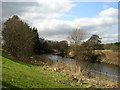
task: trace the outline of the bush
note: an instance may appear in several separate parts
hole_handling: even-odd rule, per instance
[[[101,60],[101,56],[103,55],[96,53],[95,54],[95,50],[93,50],[91,46],[90,47],[88,43],[83,43],[82,45],[77,47],[76,58],[78,60],[85,60],[93,62],[100,61]]]

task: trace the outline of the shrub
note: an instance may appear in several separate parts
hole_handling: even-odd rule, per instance
[[[101,59],[102,54],[96,53],[95,54],[95,50],[93,50],[91,46],[87,43],[83,43],[82,45],[77,47],[76,58],[78,60],[85,60],[93,62],[100,61]]]

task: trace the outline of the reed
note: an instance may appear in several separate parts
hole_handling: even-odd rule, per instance
[[[87,70],[89,67],[84,68],[81,66],[80,65],[78,62],[74,61],[66,62],[68,61],[64,62],[66,61],[57,60],[57,61],[50,65],[51,64],[47,65],[49,64],[44,65],[44,68],[46,68],[50,70],[52,70],[56,72],[62,72],[68,75],[69,81],[77,81],[73,86],[77,85],[81,85],[85,87],[86,88],[118,88],[118,82],[114,80],[100,75],[94,74],[92,73],[88,75],[87,72],[89,71]],[[83,85],[86,84],[86,86]]]
[[[120,66],[120,64],[118,60],[120,56],[119,57],[119,52],[115,51],[117,52],[110,50],[97,50],[94,52],[99,53],[103,53],[104,55],[104,57],[102,57],[101,62],[104,63],[113,65]]]

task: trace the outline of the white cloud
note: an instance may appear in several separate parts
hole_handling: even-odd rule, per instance
[[[109,5],[105,4],[103,6],[104,10],[105,9],[109,7]]]
[[[114,37],[118,37],[118,34],[106,34],[101,37],[110,37],[110,38]]]
[[[52,39],[60,40],[61,39],[62,41],[63,37],[62,35],[66,35],[65,36],[69,34],[69,32],[76,28],[80,27],[81,29],[86,30],[87,33],[89,34],[88,37],[93,34],[97,34],[101,36],[102,38],[103,36],[103,42],[106,42],[107,40],[106,38],[109,38],[109,41],[111,40],[112,43],[112,40],[118,40],[116,39],[118,34],[116,34],[115,33],[116,37],[110,37],[114,39],[110,39],[109,37],[112,36],[111,32],[113,32],[113,30],[117,33],[117,28],[114,28],[115,24],[116,26],[118,21],[117,18],[118,13],[117,9],[111,8],[108,9],[104,10],[99,14],[95,17],[91,18],[79,18],[72,21],[59,20],[55,19],[46,20],[46,19],[39,23],[38,23],[35,25],[38,29],[40,33],[40,35],[44,35],[46,38],[47,36],[50,37]],[[104,36],[105,35],[107,36]]]
[[[118,41],[118,34],[104,34],[103,36],[102,34],[102,39],[103,37],[102,41],[105,42],[110,43],[108,42],[113,42]]]
[[[51,40],[56,41],[60,41],[62,40],[60,39],[65,40],[69,37],[66,35],[53,35],[55,36],[50,36],[46,37],[46,40]],[[59,38],[60,37],[62,38]]]
[[[112,17],[117,16],[118,12],[118,10],[113,8],[109,8],[109,9],[104,10],[98,15],[104,17],[106,16],[107,17]]]
[[[39,5],[39,6],[40,7],[36,6],[27,7],[28,12],[27,10],[27,12],[23,14],[24,18],[28,18],[29,20],[40,19],[52,19],[64,16],[65,16],[67,15],[63,13],[66,12],[70,11],[74,6],[77,6],[71,2],[69,1],[71,0],[46,0],[48,1],[44,0],[37,0],[37,1]]]
[[[117,33],[117,28],[114,27],[117,26],[118,22],[118,10],[114,8],[109,8],[100,12],[98,15],[92,18],[78,18],[74,20],[61,20],[57,19],[57,18],[65,16],[71,16],[64,13],[67,12],[69,12],[72,8],[76,6],[76,4],[74,4],[69,0],[37,0],[37,3],[33,5],[29,5],[31,6],[25,4],[23,7],[21,12],[19,12],[19,16],[30,22],[32,22],[32,25],[38,28],[39,34],[39,35],[48,39],[49,38],[52,40],[58,40],[67,39],[67,35],[74,29],[78,28],[79,27],[84,30],[88,33],[88,37],[85,38],[89,38],[91,34],[97,34],[102,38],[103,36],[103,42],[107,42],[107,41],[107,39],[109,39],[108,41],[110,41],[112,42],[117,40],[117,34],[116,35],[115,37],[111,37],[113,33],[111,32],[115,32]],[[16,8],[16,10],[20,11],[19,10],[19,6],[18,9]],[[9,10],[7,11],[6,9],[6,13],[9,12]],[[14,6],[16,5],[13,5],[13,8],[15,8]],[[10,8],[5,8],[8,9]],[[108,33],[108,37],[107,35]],[[17,7],[17,4],[16,6]],[[13,9],[12,10],[13,12]],[[105,35],[107,36],[104,36]],[[109,38],[110,37],[112,38]]]
[[[116,38],[104,38],[102,41],[104,42],[111,43],[115,41],[116,42],[118,42],[118,39]]]
[[[58,12],[63,12],[71,10],[72,7],[76,5],[71,3],[73,2],[70,2],[70,0],[46,0],[48,1],[42,0],[38,0],[39,3],[46,12],[51,11],[49,12],[53,11],[52,12],[60,11]]]

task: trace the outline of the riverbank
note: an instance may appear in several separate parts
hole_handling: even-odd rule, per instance
[[[101,53],[105,56],[102,57],[100,62],[103,63],[104,63],[117,66],[120,67],[119,58],[119,54],[120,52],[116,52],[111,50],[96,50],[95,52],[97,53]]]
[[[120,52],[119,51],[107,50],[95,50],[96,55],[97,54],[100,54],[101,56],[101,58],[99,62],[112,65],[120,67],[120,62],[119,61],[120,55],[119,57]],[[66,55],[66,58],[73,58],[74,60],[74,55],[72,52],[71,55]]]
[[[92,78],[84,77],[79,77],[83,80],[82,81],[78,83],[78,79],[74,76],[70,75],[69,73],[63,72],[61,72],[65,69],[62,69],[58,71],[57,68],[58,67],[50,68],[48,65],[46,68],[38,65],[34,65],[22,62],[14,59],[14,60],[3,57],[2,58],[2,76],[3,88],[117,88],[118,86],[117,82],[113,80],[114,81],[109,80],[109,79],[107,80],[101,77],[99,79],[96,77],[90,77]],[[106,85],[103,84],[106,83]],[[61,64],[60,66],[62,66]],[[75,73],[74,74],[75,76]]]
[[[115,88],[119,87],[120,84],[119,84],[117,80],[110,78],[108,78],[104,76],[98,74],[92,73],[86,75],[85,73],[89,72],[88,71],[86,67],[86,69],[78,65],[80,64],[73,62],[66,62],[62,60],[59,60],[55,61],[55,63],[51,65],[46,65],[44,68],[48,70],[53,70],[57,72],[61,72],[67,74],[68,77],[70,81],[75,81],[75,83],[71,85],[75,87],[80,85],[80,87],[85,88]],[[81,69],[83,70],[81,73]]]

